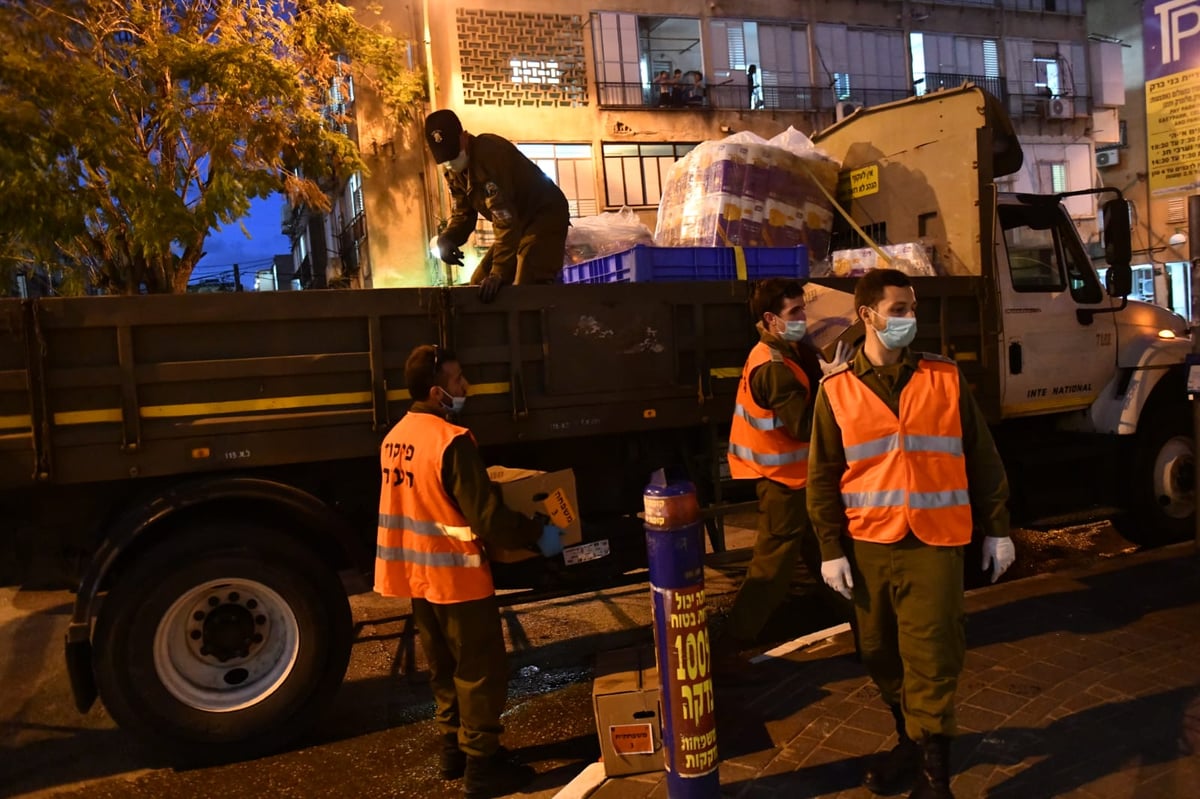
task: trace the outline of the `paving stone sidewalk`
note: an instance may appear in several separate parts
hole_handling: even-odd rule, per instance
[[[953,787],[956,797],[1085,797],[1089,799],[1200,797],[1200,565],[1194,544],[1187,543],[1114,559],[1085,570],[1040,576],[984,588],[968,593],[968,657],[958,692],[960,734],[952,751]],[[859,786],[867,755],[895,745],[892,719],[853,653],[851,637],[845,633],[787,657],[755,666],[752,681],[716,684],[721,794],[730,797],[841,797],[858,799],[874,795]],[[662,773],[608,779],[591,795],[592,799],[631,799],[668,797]]]

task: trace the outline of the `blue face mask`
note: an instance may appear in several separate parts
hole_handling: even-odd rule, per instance
[[[800,320],[798,321],[785,321],[785,330],[778,334],[780,338],[786,341],[793,342],[800,341],[804,336],[806,332],[806,320]]]
[[[886,326],[883,331],[875,328],[875,332],[883,346],[889,350],[901,349],[911,344],[915,337],[916,331],[916,317],[885,317]],[[876,312],[871,311],[873,315],[880,316]]]

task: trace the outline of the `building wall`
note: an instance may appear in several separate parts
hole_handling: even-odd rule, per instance
[[[1088,26],[1083,15],[1028,10],[1045,0],[1003,0],[1001,7],[966,3],[747,0],[622,2],[611,0],[465,0],[461,2],[422,1],[410,3],[384,2],[384,15],[395,34],[425,42],[422,12],[428,11],[428,51],[419,51],[418,66],[431,65],[429,109],[455,109],[468,131],[496,133],[520,144],[571,144],[591,147],[590,174],[598,210],[614,210],[607,202],[603,146],[694,143],[745,130],[770,138],[792,126],[808,134],[833,122],[837,111],[836,63],[869,63],[873,52],[899,45],[900,64],[881,63],[873,103],[894,99],[888,92],[908,93],[913,74],[908,54],[909,34],[920,31],[937,44],[938,65],[925,67],[928,73],[979,73],[982,40],[998,42],[1000,77],[1019,135],[1032,146],[1033,163],[1010,181],[1009,187],[1048,192],[1036,163],[1067,163],[1071,189],[1097,185],[1089,133],[1090,90],[1085,51]],[[395,130],[379,123],[378,107],[360,86],[356,102],[359,142],[372,173],[363,179],[371,286],[427,285],[442,279],[441,267],[428,254],[428,241],[449,211],[443,180],[428,157],[418,119]],[[700,42],[675,53],[666,38],[652,49],[650,61],[687,65],[702,73],[709,88],[709,106],[669,110],[610,101],[625,88],[634,99],[642,97],[640,87],[616,85],[628,77],[640,84],[644,76],[600,58],[617,39],[600,37],[595,12],[695,19]],[[803,84],[804,93],[778,102],[796,107],[731,107],[747,88],[744,69],[730,69],[730,26],[756,20],[777,39],[792,34],[808,50],[779,81]],[[1027,65],[1015,62],[1047,48],[1062,53],[1076,92],[1073,117],[1049,120],[1041,109],[1045,100],[1032,94]],[[532,80],[547,77],[537,69],[554,59],[556,83],[520,85],[504,81],[504,63],[514,58],[543,62],[530,67]],[[1096,239],[1095,202],[1085,198],[1071,203],[1086,238]],[[653,230],[656,210],[649,203],[635,211]],[[764,59],[776,44],[763,41],[758,50]],[[1059,0],[1058,7],[1081,6],[1082,0]],[[470,275],[466,268],[452,275],[460,283]],[[481,247],[488,243],[485,229],[478,238]]]
[[[1189,256],[1188,243],[1171,247],[1169,237],[1177,232],[1187,232],[1186,195],[1151,196],[1147,166],[1146,103],[1141,4],[1110,3],[1093,0],[1088,5],[1089,32],[1121,40],[1126,96],[1120,119],[1125,123],[1126,142],[1119,150],[1119,161],[1117,165],[1099,170],[1104,184],[1119,188],[1133,205],[1133,231],[1134,263],[1186,261]]]

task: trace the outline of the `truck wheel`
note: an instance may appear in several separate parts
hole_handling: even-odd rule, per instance
[[[348,601],[337,576],[301,543],[269,529],[245,524],[186,530],[154,548],[120,576],[102,604],[95,631],[95,672],[100,694],[113,719],[174,760],[191,762],[243,759],[279,749],[304,730],[334,696],[348,665],[352,627]]]
[[[1135,445],[1135,496],[1137,515],[1130,522],[1130,537],[1143,543],[1155,543],[1182,540],[1194,534],[1196,505],[1195,496],[1195,463],[1191,416],[1187,407],[1172,407],[1154,415],[1137,433]]]

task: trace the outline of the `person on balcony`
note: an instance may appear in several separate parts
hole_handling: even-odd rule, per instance
[[[687,87],[685,95],[685,105],[691,107],[704,106],[706,103],[706,89],[704,83],[703,76],[697,70],[687,73],[691,80]]]

